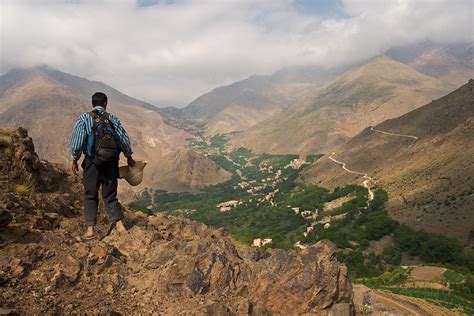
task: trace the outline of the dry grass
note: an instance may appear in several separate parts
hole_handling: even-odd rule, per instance
[[[3,148],[3,151],[6,156],[11,157],[12,155],[12,149],[8,147]]]
[[[30,186],[26,184],[18,184],[17,186],[16,184],[15,190],[16,194],[20,195],[25,196],[29,195],[31,192],[31,186]]]
[[[10,146],[11,144],[11,140],[10,136],[7,136],[0,134],[0,147],[6,148]]]

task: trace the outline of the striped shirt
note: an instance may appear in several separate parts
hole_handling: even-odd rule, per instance
[[[82,153],[86,154],[86,144],[87,136],[92,133],[93,119],[89,113],[83,113],[78,119],[74,125],[71,137],[70,143],[71,155],[72,159],[78,161]],[[122,126],[119,119],[115,116],[109,113],[109,119],[113,126],[117,135],[119,141],[120,147],[119,149],[124,153],[126,157],[130,157],[132,154],[132,152],[130,140],[125,130]],[[100,113],[105,113],[105,109],[101,106],[98,106],[91,109]]]

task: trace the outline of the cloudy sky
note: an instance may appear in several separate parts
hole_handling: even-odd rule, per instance
[[[293,65],[317,65],[327,67],[364,59],[381,53],[393,46],[428,40],[440,42],[464,42],[473,40],[473,0],[249,0],[4,0],[0,0],[0,74],[16,67],[28,67],[47,64],[60,70],[91,79],[102,81],[132,96],[161,106],[170,105],[183,106],[212,88],[242,79],[252,74],[269,74],[283,67]]]

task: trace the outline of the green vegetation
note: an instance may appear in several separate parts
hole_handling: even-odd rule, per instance
[[[348,266],[350,276],[354,278],[378,278],[371,281],[380,286],[395,285],[403,281],[405,272],[401,270],[387,271],[387,268],[400,265],[403,253],[419,257],[427,263],[449,265],[454,270],[465,269],[466,282],[454,282],[456,275],[447,273],[446,278],[452,280],[450,286],[469,289],[470,271],[474,271],[474,259],[464,252],[459,242],[450,238],[415,230],[390,218],[385,208],[385,204],[388,199],[387,193],[380,188],[374,191],[374,199],[368,204],[368,192],[366,188],[356,185],[349,185],[332,191],[313,185],[305,185],[296,181],[301,171],[321,156],[315,155],[306,157],[306,163],[300,164],[298,155],[258,155],[247,149],[241,148],[227,153],[225,146],[228,135],[216,135],[208,141],[199,141],[189,140],[191,146],[199,148],[221,167],[232,173],[232,178],[224,183],[206,187],[196,193],[183,192],[147,191],[129,206],[142,212],[163,212],[186,217],[203,222],[210,226],[226,228],[237,240],[249,244],[256,238],[272,238],[272,243],[267,246],[288,249],[292,249],[297,241],[307,246],[325,238],[333,241],[338,247],[338,258]],[[387,235],[393,236],[393,244],[386,247],[380,255],[375,255],[370,247],[370,241],[376,241]],[[324,209],[325,203],[349,196],[345,203],[329,211]],[[224,202],[229,202],[232,206],[218,206]],[[325,227],[326,222],[330,222],[330,227]],[[153,195],[154,205],[150,207]],[[301,216],[304,211],[310,215]],[[291,210],[298,207],[298,212]]]
[[[436,289],[426,288],[408,288],[386,287],[380,287],[380,289],[388,291],[397,294],[412,297],[424,299],[431,303],[451,309],[457,308],[462,310],[463,312],[471,315],[474,314],[474,302],[461,296],[459,293],[453,291]]]
[[[130,203],[129,206],[130,207],[138,212],[141,212],[147,214],[152,214],[148,208],[147,207],[151,204],[152,200],[151,201],[151,196],[148,190],[144,190],[141,194],[140,198]]]
[[[386,248],[385,246],[382,256],[382,258],[386,263],[394,265],[398,265],[401,263],[402,255],[400,251],[397,247],[393,246],[387,246]]]
[[[225,147],[226,142],[228,141],[228,137],[224,134],[220,134],[213,136],[210,140],[211,146],[215,148],[218,148],[223,150]]]
[[[386,286],[392,286],[401,285],[405,283],[408,278],[410,270],[401,268],[397,268],[391,271],[387,271],[380,275],[375,277],[371,278],[356,279],[355,282],[364,284],[372,288],[378,288]]]
[[[15,190],[16,194],[20,195],[25,196],[29,195],[31,192],[31,186],[30,186],[26,184],[18,184],[15,186]]]
[[[464,281],[466,279],[464,275],[453,270],[447,270],[443,275],[443,281],[445,284],[460,283]]]
[[[455,264],[462,265],[466,264],[466,259],[463,253],[463,248],[459,241],[441,235],[431,234],[421,231],[417,231],[405,225],[401,225],[394,231],[394,240],[400,250],[404,251],[413,256],[420,256],[422,260],[428,263]]]

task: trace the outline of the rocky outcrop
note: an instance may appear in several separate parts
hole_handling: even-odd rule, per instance
[[[101,222],[99,230],[104,238],[85,243],[80,240],[82,226],[80,217],[76,217],[80,208],[78,191],[44,193],[38,179],[37,184],[39,189],[26,196],[17,195],[11,186],[0,191],[1,204],[12,216],[12,223],[0,230],[0,310],[4,312],[30,314],[118,314],[197,315],[288,315],[307,314],[330,315],[349,315],[353,313],[352,290],[345,268],[335,258],[336,246],[328,241],[322,241],[300,252],[271,249],[257,249],[244,246],[236,246],[225,230],[210,228],[203,224],[185,219],[163,215],[140,217],[131,212],[126,212],[130,228],[126,233],[104,234],[107,226]],[[1,171],[18,169],[28,175],[29,166],[17,163],[25,159],[13,158],[1,161],[9,165]],[[0,151],[0,158],[5,158],[5,153]],[[69,186],[74,189],[74,183],[70,181]]]

